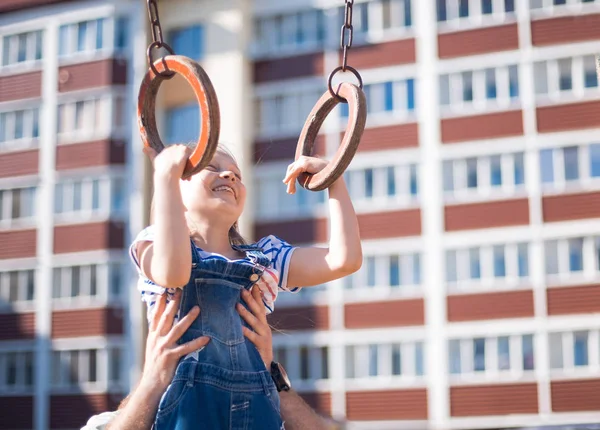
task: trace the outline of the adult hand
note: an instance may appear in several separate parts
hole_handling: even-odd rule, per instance
[[[253,329],[251,330],[243,326],[244,335],[255,345],[267,369],[269,369],[273,360],[272,335],[271,329],[267,322],[265,306],[262,301],[261,292],[259,288],[254,286],[251,293],[245,289],[242,290],[242,298],[250,310],[249,312],[242,304],[237,303],[237,309],[239,314],[248,324]]]
[[[173,379],[178,362],[180,358],[205,346],[209,341],[209,337],[201,337],[180,346],[177,342],[201,312],[198,306],[192,308],[188,314],[173,326],[174,318],[179,308],[182,292],[178,288],[173,299],[166,305],[166,294],[160,295],[155,305],[155,310],[150,323],[146,346],[145,362],[140,385],[147,383],[164,392]]]
[[[288,166],[286,175],[282,182],[287,184],[287,192],[290,194],[295,194],[296,190],[296,180],[301,173],[315,174],[321,171],[328,165],[328,161],[314,157],[302,156]]]

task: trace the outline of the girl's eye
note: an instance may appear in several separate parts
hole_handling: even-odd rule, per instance
[[[205,168],[209,170],[215,171],[217,170],[215,166],[211,165],[209,165]]]

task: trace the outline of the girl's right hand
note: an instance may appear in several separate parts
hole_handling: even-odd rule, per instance
[[[153,148],[144,147],[143,151],[150,159],[154,167],[155,174],[164,177],[173,177],[179,179],[182,175],[192,150],[187,145],[176,144],[178,145],[169,145],[158,154]]]

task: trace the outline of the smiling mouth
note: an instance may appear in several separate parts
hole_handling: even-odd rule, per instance
[[[231,193],[235,198],[236,196],[235,192],[232,187],[221,185],[223,186],[219,186],[213,189],[214,192],[227,192]]]

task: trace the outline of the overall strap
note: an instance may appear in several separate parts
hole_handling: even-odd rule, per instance
[[[196,246],[191,238],[190,239],[191,248],[192,262],[192,268],[196,268],[200,262],[200,256],[198,255],[198,251]]]

